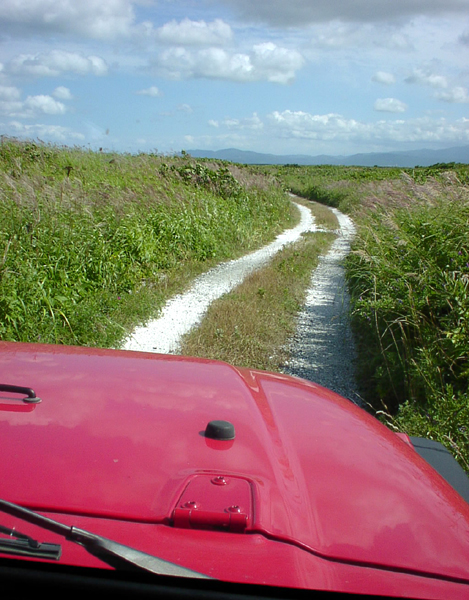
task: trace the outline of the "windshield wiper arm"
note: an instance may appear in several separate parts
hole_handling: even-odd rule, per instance
[[[109,565],[117,569],[134,569],[148,571],[156,574],[183,577],[211,579],[210,577],[145,553],[73,526],[68,526],[30,510],[4,500],[0,500],[0,510],[57,534],[84,547],[87,551]]]

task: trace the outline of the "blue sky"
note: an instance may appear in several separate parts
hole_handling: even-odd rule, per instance
[[[168,153],[197,148],[216,150],[229,147],[280,154],[340,155],[384,150],[433,149],[469,144],[469,0],[0,0],[0,131],[3,135],[126,152],[156,151]]]

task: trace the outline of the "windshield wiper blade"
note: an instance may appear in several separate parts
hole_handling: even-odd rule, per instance
[[[9,554],[54,560],[59,560],[61,555],[61,545],[44,542],[41,543],[31,537],[10,528],[0,525],[0,532],[9,536],[9,538],[0,538],[0,552]]]
[[[210,577],[145,553],[73,526],[68,526],[30,510],[4,500],[0,500],[0,510],[57,534],[84,547],[88,552],[116,569],[133,569],[142,570],[160,575],[166,575],[184,577],[210,579]]]

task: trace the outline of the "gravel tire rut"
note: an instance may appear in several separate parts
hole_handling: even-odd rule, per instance
[[[350,244],[355,232],[355,228],[351,219],[336,209],[331,209],[338,218],[340,228],[337,232],[338,236],[327,254],[321,257],[319,264],[313,273],[305,304],[298,318],[296,333],[289,346],[290,358],[282,372],[309,380],[334,391],[361,406],[361,402],[358,394],[354,369],[356,350],[349,317],[349,296],[346,284],[343,262],[350,250]]]

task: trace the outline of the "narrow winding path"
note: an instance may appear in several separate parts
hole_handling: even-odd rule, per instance
[[[335,209],[331,209],[337,216],[339,223],[338,237],[327,254],[321,258],[318,267],[313,273],[304,309],[299,316],[297,332],[290,346],[290,359],[283,372],[304,378],[324,386],[359,404],[354,376],[355,348],[348,317],[349,300],[342,263],[350,248],[350,242],[355,231],[351,219]],[[211,303],[240,284],[249,274],[265,265],[277,252],[287,244],[295,242],[304,232],[317,231],[312,214],[306,207],[297,204],[302,216],[299,225],[282,233],[271,244],[239,259],[223,263],[198,277],[188,291],[171,299],[163,308],[161,316],[142,327],[138,327],[126,341],[123,348],[129,350],[171,354],[177,354],[180,350],[180,343],[183,336],[200,323]]]
[[[313,217],[310,211],[304,206],[297,204],[301,214],[300,223],[294,228],[285,231],[281,234],[270,244],[241,258],[221,264],[198,277],[190,290],[183,294],[175,296],[165,305],[159,318],[149,322],[146,326],[137,328],[124,344],[123,349],[171,354],[177,354],[179,350],[182,336],[187,333],[201,321],[211,303],[240,284],[249,274],[267,264],[272,257],[286,245],[294,242],[300,238],[303,233],[316,230]]]

